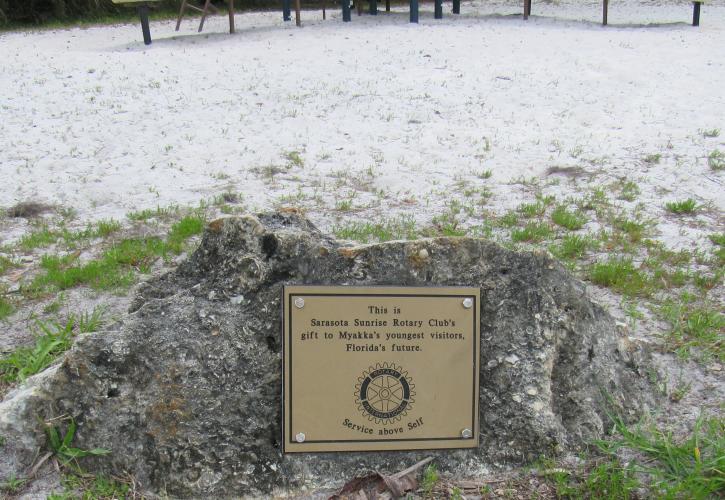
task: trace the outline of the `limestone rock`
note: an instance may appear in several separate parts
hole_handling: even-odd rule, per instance
[[[512,252],[488,241],[466,238],[441,238],[350,247],[325,236],[299,215],[278,213],[219,219],[209,224],[199,249],[177,269],[139,286],[128,316],[104,332],[82,336],[59,365],[31,379],[0,403],[0,433],[7,445],[0,449],[0,468],[22,475],[45,442],[37,420],[70,414],[78,424],[75,447],[112,449],[108,456],[84,458],[87,470],[132,473],[145,488],[175,497],[262,495],[278,487],[295,487],[304,481],[337,482],[365,470],[398,471],[425,456],[435,456],[440,469],[470,471],[474,466],[524,462],[545,454],[573,450],[606,432],[605,398],[609,397],[633,416],[651,401],[636,352],[622,351],[614,319],[587,298],[584,285],[546,254]],[[283,456],[280,452],[281,426],[281,351],[280,301],[283,284],[390,285],[411,286],[456,285],[481,286],[480,448],[468,451],[316,454]]]

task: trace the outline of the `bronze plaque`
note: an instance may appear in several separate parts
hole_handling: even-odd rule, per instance
[[[284,452],[308,452],[472,448],[478,446],[478,393],[480,296],[478,288],[454,287],[426,287],[287,286],[284,290],[284,329],[283,434]]]

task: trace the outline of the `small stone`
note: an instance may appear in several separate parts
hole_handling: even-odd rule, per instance
[[[534,316],[536,320],[540,320],[541,318],[541,314],[537,313],[535,314],[534,315]]]
[[[498,365],[498,361],[494,359],[487,362],[486,366],[488,369],[492,369],[496,367]]]
[[[529,387],[526,391],[527,394],[531,396],[534,396],[538,394],[538,390],[537,389],[533,387]]]
[[[518,403],[520,403],[522,400],[521,396],[517,394],[515,394],[512,396],[512,400]]]
[[[512,355],[507,356],[504,358],[506,362],[512,365],[516,365],[519,361],[520,358],[516,355],[514,354],[510,354]]]
[[[240,305],[244,300],[244,296],[242,295],[238,295],[230,298],[230,303],[234,305]]]
[[[539,401],[535,401],[531,406],[534,411],[539,412],[542,410],[543,410],[544,406],[543,402]]]
[[[420,249],[418,253],[418,257],[421,259],[427,259],[429,256],[427,249],[423,248],[424,249]]]
[[[722,370],[722,365],[718,363],[716,363],[710,366],[710,370],[718,372]]]
[[[216,292],[212,290],[212,291],[209,292],[208,296],[208,300],[214,300],[216,296]]]

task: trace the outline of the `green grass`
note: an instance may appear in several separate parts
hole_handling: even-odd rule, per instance
[[[10,269],[18,267],[18,264],[14,261],[6,257],[2,256],[0,256],[0,275],[2,275],[6,273]]]
[[[546,205],[540,201],[533,203],[524,203],[518,206],[517,211],[523,216],[527,218],[531,218],[543,215],[546,209]]]
[[[200,215],[188,215],[183,218],[172,226],[168,234],[167,243],[172,252],[179,254],[182,251],[183,243],[191,237],[202,233],[205,225],[205,219]]]
[[[289,151],[284,153],[283,157],[286,159],[291,166],[300,167],[300,168],[304,167],[304,161],[299,152],[297,151]]]
[[[430,496],[433,490],[440,479],[440,476],[435,465],[436,464],[429,464],[424,470],[420,485],[423,492],[425,496]]]
[[[649,489],[653,498],[672,498],[703,499],[719,497],[725,490],[725,420],[718,418],[698,418],[691,433],[683,439],[676,439],[671,431],[662,431],[651,425],[646,426],[641,423],[630,429],[619,416],[611,416],[616,437],[610,440],[596,442],[600,449],[606,453],[615,456],[620,449],[629,450],[644,458],[631,461],[634,470],[649,477]]]
[[[720,129],[716,128],[712,128],[714,129],[705,129],[700,131],[703,137],[706,138],[715,138],[719,136],[720,134]]]
[[[79,315],[69,315],[64,322],[52,321],[45,322],[37,321],[33,331],[35,338],[34,346],[27,347],[20,347],[0,360],[0,377],[7,382],[23,381],[28,377],[40,372],[50,365],[62,354],[71,347],[74,337],[79,334],[88,333],[97,331],[104,324],[104,311],[103,307],[97,307],[91,312],[86,312]]]
[[[552,221],[556,224],[572,231],[581,229],[587,221],[586,217],[583,213],[570,211],[563,205],[558,205],[551,214]]]
[[[39,248],[47,247],[57,242],[58,238],[62,235],[56,231],[51,230],[47,225],[41,225],[22,237],[17,245],[22,249],[27,251]]]
[[[691,297],[685,295],[680,301],[669,299],[660,307],[660,313],[663,318],[670,323],[672,329],[663,336],[668,348],[684,358],[690,357],[694,350],[704,359],[716,358],[721,362],[725,361],[725,316],[716,308],[708,304],[694,304]]]
[[[15,309],[12,303],[8,300],[2,296],[0,296],[0,321],[5,319],[14,313]]]
[[[711,152],[708,156],[708,164],[711,169],[715,171],[725,170],[725,154],[721,151],[716,149]]]
[[[63,475],[61,483],[64,488],[64,492],[50,494],[46,500],[112,500],[129,498],[133,498],[130,494],[130,485],[102,475],[94,476],[86,473],[80,474],[71,472]]]
[[[393,240],[412,239],[417,238],[419,234],[415,222],[412,218],[403,216],[399,218],[391,218],[380,223],[360,222],[353,222],[346,224],[333,227],[333,232],[337,238],[357,241],[363,243],[367,243],[371,241],[377,241],[381,242]]]
[[[557,499],[595,499],[626,500],[639,498],[634,491],[642,486],[638,480],[635,472],[632,466],[625,466],[616,458],[600,463],[586,466],[581,470],[570,471],[557,466],[553,460],[542,460],[536,465],[540,475],[553,487]]]
[[[685,200],[672,202],[667,202],[665,205],[666,210],[672,213],[677,214],[691,214],[695,212],[699,207],[694,199],[689,198]]]
[[[147,209],[131,212],[127,214],[127,218],[132,221],[146,221],[152,218],[163,219],[167,219],[177,213],[179,209],[174,205],[167,207],[158,206],[154,209]]]
[[[607,261],[594,263],[589,270],[589,277],[593,283],[610,288],[626,296],[648,296],[651,292],[651,284],[646,274],[635,267],[631,258],[623,257],[609,257]]]
[[[597,245],[595,243],[590,237],[573,234],[566,234],[559,243],[551,246],[550,251],[554,255],[560,259],[569,260],[579,259],[583,257],[588,249],[593,248]]]
[[[643,238],[649,234],[649,224],[642,221],[630,219],[623,215],[614,218],[611,222],[612,226],[626,237],[625,239],[631,243],[637,243],[641,242]]]
[[[621,183],[620,190],[619,199],[632,202],[642,193],[639,187],[635,182],[631,181],[626,181]]]
[[[513,242],[524,242],[537,243],[549,238],[553,235],[553,231],[549,225],[545,223],[528,223],[524,228],[514,229],[511,234],[511,238]]]
[[[57,426],[49,424],[45,424],[45,430],[48,437],[48,445],[55,456],[64,466],[75,465],[76,470],[80,471],[77,462],[78,458],[95,455],[105,455],[111,452],[105,449],[97,448],[86,450],[78,448],[72,446],[72,442],[75,436],[77,426],[72,416],[69,420],[65,433]]]
[[[709,235],[709,237],[710,241],[714,244],[722,247],[725,246],[725,233],[714,233]]]
[[[659,164],[661,160],[662,156],[660,153],[656,153],[652,154],[648,154],[641,159],[646,163],[651,164]]]

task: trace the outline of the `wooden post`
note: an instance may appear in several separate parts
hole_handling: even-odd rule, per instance
[[[442,10],[442,0],[434,0],[434,18],[437,19],[442,19],[443,15]]]
[[[233,34],[235,31],[234,9],[234,0],[229,0],[229,8],[228,6],[229,12],[229,13],[230,34]]]
[[[418,23],[419,17],[419,9],[418,0],[410,0],[410,22],[413,23]]]
[[[179,31],[181,21],[186,8],[187,0],[183,0],[181,6],[176,26],[175,31]]]
[[[369,11],[371,15],[377,15],[378,11],[377,6],[377,0],[369,0]]]
[[[301,26],[301,20],[300,11],[301,9],[300,0],[295,0],[295,18],[296,26],[299,27]]]
[[[453,5],[452,10],[453,14],[460,14],[460,0],[453,0],[452,5]]]
[[[341,0],[343,22],[350,22],[351,20],[350,4],[350,0]]]
[[[149,19],[148,17],[149,13],[148,4],[143,3],[138,6],[138,13],[140,18],[143,36],[145,46],[146,45],[150,45],[152,42],[150,32]]]
[[[603,19],[602,23],[604,27],[608,24],[608,6],[609,0],[603,0]]]
[[[322,7],[323,16],[323,20],[326,20],[326,0],[323,0]]]
[[[531,11],[531,0],[524,0],[524,7],[523,20],[527,20],[530,15]]]
[[[386,12],[390,12],[391,7],[390,2],[390,0],[386,0]]]
[[[699,26],[700,22],[700,17],[701,1],[697,0],[693,1],[693,17],[692,26]]]
[[[283,0],[283,21],[290,21],[291,19],[291,0]]]

